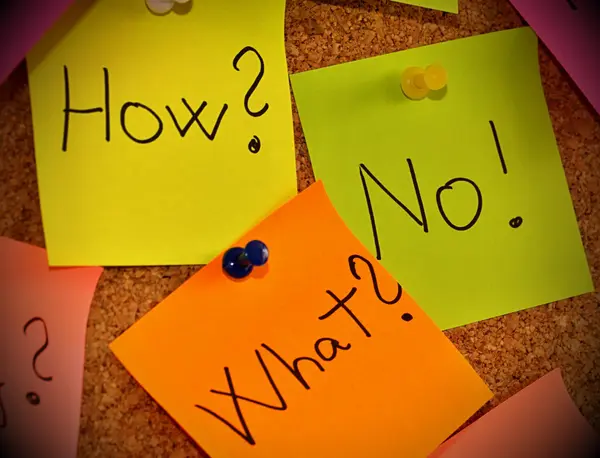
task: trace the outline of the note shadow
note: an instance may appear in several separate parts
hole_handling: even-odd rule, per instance
[[[384,97],[390,101],[396,103],[407,103],[411,101],[404,95],[401,85],[400,72],[397,73],[391,73],[385,77],[385,92]]]
[[[269,272],[269,263],[258,267],[254,267],[251,273],[247,277],[236,279],[238,278],[227,277],[232,281],[236,283],[241,283],[252,280],[260,280],[268,276]]]
[[[434,101],[438,101],[443,100],[446,95],[448,91],[448,86],[445,86],[445,87],[437,91],[432,91],[428,94],[427,98]]]
[[[192,10],[193,6],[194,0],[189,0],[188,2],[184,3],[175,3],[174,8],[173,6],[172,12],[178,15],[185,15],[187,14]]]

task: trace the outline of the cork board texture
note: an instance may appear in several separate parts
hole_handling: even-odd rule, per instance
[[[106,268],[101,278],[92,304],[87,332],[85,370],[79,453],[83,457],[122,457],[153,456],[190,457],[205,456],[130,376],[109,350],[108,344],[180,285],[201,267]],[[554,368],[561,367],[569,391],[583,414],[596,429],[600,431],[600,294],[589,294],[448,331],[447,335],[487,383],[496,396],[474,418],[478,417]],[[458,16],[382,0],[288,0],[285,35],[289,72],[293,73],[429,44],[526,25],[507,0],[461,0]],[[540,45],[539,58],[545,94],[576,212],[594,283],[600,284],[600,119],[544,46]],[[21,65],[0,88],[0,235],[44,247],[44,242],[37,188],[29,94],[25,66]],[[298,189],[303,190],[315,180],[297,112],[294,106],[294,114]]]

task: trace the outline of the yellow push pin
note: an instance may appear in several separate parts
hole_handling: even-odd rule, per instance
[[[401,79],[401,86],[404,93],[408,98],[415,100],[419,100],[427,96],[430,91],[436,91],[445,87],[447,83],[447,75],[445,70],[440,64],[434,64],[427,67],[425,70],[419,67],[408,67],[403,73]]]
[[[153,13],[160,15],[164,15],[170,12],[174,8],[175,4],[183,4],[188,2],[190,0],[146,0],[146,4],[149,10]]]

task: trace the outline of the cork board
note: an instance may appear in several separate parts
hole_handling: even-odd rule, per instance
[[[87,332],[85,372],[79,451],[81,457],[125,457],[148,456],[190,457],[205,456],[154,401],[137,385],[108,349],[108,344],[197,271],[201,266],[169,267],[107,268],[101,278],[92,304]],[[600,431],[600,294],[589,294],[448,331],[447,335],[487,383],[496,396],[473,419],[477,418],[555,367],[561,367],[569,391],[583,414],[596,429]],[[382,0],[288,0],[285,35],[289,69],[291,73],[473,35],[522,26],[524,22],[507,0],[461,0],[458,16]],[[600,118],[542,44],[539,53],[543,84],[594,282],[600,285]],[[21,65],[0,88],[0,234],[44,247],[36,178],[29,94],[25,66]],[[298,190],[306,188],[314,179],[298,115],[294,107]]]

